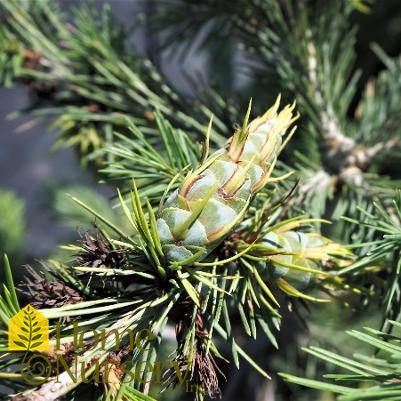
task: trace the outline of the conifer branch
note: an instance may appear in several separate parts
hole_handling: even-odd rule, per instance
[[[116,127],[123,127],[127,116],[148,133],[155,133],[154,120],[154,111],[159,110],[169,117],[176,125],[186,129],[196,136],[201,134],[212,112],[201,100],[195,108],[196,100],[181,95],[171,88],[149,60],[140,59],[137,54],[128,48],[122,27],[113,19],[107,6],[98,15],[87,7],[74,10],[73,21],[69,21],[54,2],[45,1],[33,4],[22,1],[1,4],[3,48],[8,59],[0,68],[0,79],[9,86],[15,80],[27,84],[36,100],[28,111],[36,117],[50,116],[55,118],[54,125],[60,133],[55,146],[77,146],[84,158],[114,140],[111,134]],[[215,116],[215,127],[224,134],[228,126],[217,117],[222,105],[220,99],[213,109]],[[213,138],[221,143],[225,139],[216,133]],[[48,27],[44,31],[43,20],[49,21]],[[193,119],[193,110],[198,110],[199,114]]]
[[[295,138],[299,152],[303,157],[299,157],[297,164],[300,174],[299,196],[293,199],[295,204],[317,217],[321,217],[329,210],[334,210],[333,218],[337,218],[344,214],[351,213],[356,202],[362,202],[366,205],[378,196],[391,197],[391,191],[382,192],[384,187],[394,187],[398,184],[388,176],[377,174],[381,169],[385,156],[400,157],[397,122],[388,131],[386,121],[398,120],[391,112],[392,104],[400,105],[397,75],[398,62],[391,59],[376,47],[376,51],[388,68],[378,80],[377,84],[368,83],[369,90],[362,98],[355,117],[351,116],[352,103],[355,98],[360,72],[355,70],[355,50],[356,30],[351,24],[352,13],[362,5],[346,0],[334,2],[317,3],[312,7],[305,2],[283,2],[236,1],[227,15],[227,8],[222,3],[218,8],[213,0],[200,5],[194,1],[165,2],[158,9],[155,28],[168,29],[171,34],[180,30],[186,34],[168,42],[170,46],[180,47],[180,37],[185,41],[192,41],[204,29],[202,36],[204,46],[217,34],[217,27],[224,26],[224,35],[228,32],[246,49],[248,57],[254,59],[253,68],[259,86],[269,88],[273,86],[288,96],[296,96],[301,116],[300,125],[304,128],[302,140]],[[391,93],[390,107],[384,106],[380,96],[375,107],[373,94],[375,85],[379,90]],[[388,135],[385,140],[377,130],[375,135],[372,129],[376,125]],[[316,174],[328,176],[316,186],[315,180]],[[207,16],[214,16],[210,22]]]

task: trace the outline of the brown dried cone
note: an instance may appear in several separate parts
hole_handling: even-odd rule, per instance
[[[180,370],[180,374],[186,384],[186,390],[195,393],[195,401],[203,400],[203,394],[213,399],[218,397],[221,398],[221,390],[219,386],[219,382],[218,373],[225,378],[225,376],[219,368],[210,350],[207,346],[208,335],[208,331],[204,324],[204,319],[200,313],[197,314],[195,321],[195,335],[192,355],[187,354],[184,350],[186,337],[189,331],[189,325],[191,321],[192,309],[193,304],[191,300],[187,299],[177,305],[172,317],[177,317],[176,330],[176,337],[178,345],[175,358]],[[179,384],[177,374],[173,367],[165,372],[165,388],[172,386],[174,387]]]
[[[115,269],[121,269],[126,263],[126,259],[124,255],[121,251],[114,249],[109,240],[99,230],[95,225],[96,230],[93,237],[88,231],[81,235],[80,244],[82,251],[77,254],[75,261],[76,265],[80,267]],[[108,294],[114,296],[119,294],[129,283],[123,283],[128,279],[125,277],[119,277],[117,281],[115,276],[109,277],[107,279],[92,272],[84,272],[79,272],[79,279],[87,284],[92,290],[91,294],[95,296],[98,289],[102,295]]]
[[[84,250],[77,255],[76,261],[80,266],[93,267],[101,267],[120,268],[124,261],[124,257],[121,253],[114,249],[110,242],[102,234],[100,230],[96,229],[95,236],[93,240],[87,231],[81,237],[81,247]]]
[[[66,304],[70,304],[79,302],[83,300],[83,296],[74,288],[64,283],[62,279],[53,272],[50,269],[46,264],[42,263],[44,270],[54,279],[49,281],[49,277],[43,276],[30,266],[27,266],[28,274],[25,279],[25,283],[20,284],[18,290],[28,297],[28,301],[30,305],[37,309],[61,307]]]
[[[109,240],[97,228],[93,236],[88,231],[81,235],[80,245],[83,250],[76,255],[75,263],[80,267],[111,269],[134,269],[135,265],[127,251],[122,249],[115,249]],[[136,276],[134,282],[131,275],[110,275],[106,278],[100,274],[99,276],[93,270],[86,272],[84,268],[80,270],[84,270],[79,273],[79,280],[86,283],[90,287],[92,296],[108,294],[106,295],[119,296],[122,292],[126,297],[128,293],[131,298],[138,297],[142,299],[149,299],[153,297],[155,291],[159,291],[156,281],[141,277]]]

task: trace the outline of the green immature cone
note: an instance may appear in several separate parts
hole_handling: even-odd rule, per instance
[[[305,233],[300,231],[292,230],[279,231],[271,231],[262,236],[256,244],[254,252],[255,256],[267,256],[267,266],[273,277],[277,279],[280,287],[283,284],[289,284],[297,289],[302,289],[307,286],[313,275],[327,265],[340,266],[344,263],[348,263],[348,258],[351,254],[345,247],[326,238],[317,233]]]
[[[177,262],[201,260],[230,233],[241,220],[248,207],[252,195],[267,184],[283,142],[283,137],[289,127],[298,116],[292,113],[295,105],[287,106],[278,114],[279,97],[275,104],[262,116],[248,123],[249,109],[242,128],[237,129],[233,136],[229,139],[227,148],[216,151],[193,172],[186,177],[181,187],[170,195],[158,213],[157,228],[164,253],[168,260]]]

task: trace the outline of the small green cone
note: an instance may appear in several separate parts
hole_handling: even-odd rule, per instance
[[[282,111],[278,113],[279,97],[275,104],[261,117],[257,118],[248,124],[249,109],[242,128],[238,129],[229,140],[227,149],[220,149],[213,154],[196,170],[187,176],[181,187],[175,192],[170,195],[158,214],[157,227],[163,250],[168,260],[178,262],[183,262],[199,252],[199,261],[203,258],[229,234],[241,220],[248,207],[252,195],[268,183],[273,168],[282,145],[282,138],[291,124],[298,116],[294,116],[292,112],[295,105],[285,107]]]

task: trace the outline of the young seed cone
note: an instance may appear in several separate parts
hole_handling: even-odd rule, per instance
[[[295,287],[300,290],[309,283],[313,274],[307,271],[297,270],[295,266],[316,270],[320,270],[325,264],[340,264],[339,256],[345,256],[350,255],[349,251],[341,245],[331,241],[317,233],[306,233],[298,231],[291,230],[279,233],[271,231],[264,235],[258,243],[258,247],[257,256],[264,255],[269,257],[269,268],[272,268],[272,274],[276,277],[283,277]]]
[[[227,149],[220,149],[213,154],[196,170],[187,176],[181,187],[170,195],[158,214],[157,227],[163,251],[169,260],[181,262],[190,259],[200,260],[226,237],[241,220],[246,211],[253,194],[267,184],[282,144],[282,138],[291,124],[298,116],[293,116],[294,105],[286,107],[279,113],[279,97],[275,104],[261,117],[257,118],[248,124],[249,109],[242,128],[237,129],[233,136],[229,139]]]

